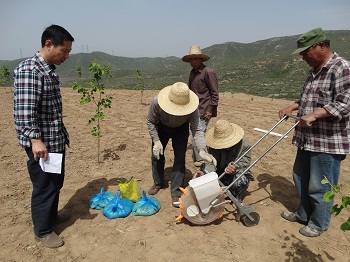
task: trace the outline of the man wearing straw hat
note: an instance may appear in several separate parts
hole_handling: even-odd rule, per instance
[[[164,153],[165,148],[171,137],[174,153],[174,162],[171,175],[171,189],[172,205],[179,208],[179,198],[182,194],[180,187],[184,187],[185,169],[185,159],[189,134],[189,130],[191,130],[201,158],[216,165],[216,159],[205,151],[206,145],[204,134],[201,129],[199,115],[198,106],[199,100],[196,94],[190,90],[186,84],[181,82],[178,82],[170,86],[165,87],[159,92],[158,96],[155,96],[150,105],[146,121],[150,135],[152,139],[152,174],[154,182],[152,187],[149,189],[148,194],[153,195],[157,194],[159,190],[165,186],[164,175],[165,160]]]
[[[244,153],[251,145],[248,139],[244,134],[244,130],[239,126],[237,124],[231,123],[225,120],[218,120],[213,128],[209,129],[206,134],[206,142],[208,147],[208,151],[217,161],[216,172],[219,176],[224,173],[226,174],[220,179],[225,186],[229,185],[250,166],[251,160],[251,152]],[[250,180],[254,180],[253,176],[249,170],[236,182],[230,189],[230,191],[237,200],[242,201],[244,191],[248,188]],[[202,172],[196,172],[196,177],[202,175]],[[233,163],[241,157],[241,158],[234,166]]]
[[[202,53],[200,47],[196,45],[190,47],[189,54],[184,56],[181,61],[187,62],[191,65],[192,69],[190,73],[188,84],[189,88],[198,96],[199,100],[199,110],[201,125],[203,132],[205,133],[208,125],[211,118],[217,116],[217,109],[219,98],[218,84],[216,75],[214,71],[210,68],[203,64],[203,62],[207,61],[211,58],[209,56]],[[193,159],[195,163],[195,166],[200,166],[203,162],[199,154],[195,143],[193,143],[193,135],[192,137]]]
[[[316,237],[328,229],[330,225],[331,215],[330,211],[334,202],[323,202],[323,195],[330,190],[330,184],[320,182],[325,178],[333,185],[337,185],[340,174],[341,162],[350,152],[350,62],[330,50],[330,42],[321,28],[315,28],[300,36],[297,41],[297,48],[292,54],[300,54],[305,62],[312,67],[305,83],[299,100],[279,111],[280,118],[297,110],[300,123],[295,128],[293,143],[298,148],[293,168],[293,179],[300,198],[299,206],[294,212],[285,211],[280,214],[283,218],[291,222],[297,222],[305,225],[299,229],[300,234],[309,237]]]

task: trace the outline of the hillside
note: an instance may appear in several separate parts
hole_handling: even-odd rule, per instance
[[[218,44],[202,49],[203,53],[208,54],[211,58],[206,64],[214,68],[218,76],[220,91],[227,91],[233,93],[241,92],[243,93],[274,98],[284,98],[293,99],[299,96],[299,90],[309,70],[308,65],[296,55],[290,55],[295,48],[297,36],[277,37],[245,44],[233,42]],[[86,72],[90,61],[111,65],[113,78],[108,86],[112,89],[137,89],[136,69],[141,70],[145,81],[145,88],[151,90],[158,89],[178,81],[187,82],[190,66],[178,57],[157,57],[153,58],[147,57],[133,58],[113,56],[100,52],[72,54],[68,60],[58,68],[62,86],[68,86],[77,79],[76,67],[81,66]],[[350,60],[349,48],[350,44],[350,30],[325,31],[331,42],[332,50]],[[3,64],[12,71],[21,60],[5,61],[0,61],[0,68]],[[184,56],[189,51],[184,50]]]

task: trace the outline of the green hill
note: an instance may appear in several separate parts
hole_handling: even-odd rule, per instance
[[[231,92],[239,92],[261,96],[293,99],[299,97],[299,91],[308,73],[309,66],[296,55],[290,55],[296,47],[296,40],[299,36],[286,36],[268,39],[245,44],[243,43],[229,42],[215,45],[202,49],[202,52],[209,55],[211,59],[205,63],[216,71],[218,78],[220,91]],[[190,65],[181,61],[179,57],[157,57],[153,58],[145,57],[135,58],[119,57],[100,52],[72,54],[68,60],[57,69],[60,76],[61,86],[68,86],[77,79],[76,67],[81,66],[86,73],[90,62],[94,61],[111,66],[113,77],[108,87],[115,89],[137,89],[137,83],[135,76],[137,69],[143,72],[146,89],[159,89],[178,81],[187,82],[190,69]],[[331,42],[332,50],[350,60],[349,48],[350,44],[350,30],[325,31]],[[21,60],[5,61],[0,60],[0,66],[5,65],[9,70],[13,70]]]

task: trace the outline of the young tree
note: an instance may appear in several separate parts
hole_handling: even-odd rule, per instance
[[[91,102],[96,106],[95,113],[88,121],[89,124],[93,122],[98,122],[93,127],[91,131],[92,136],[97,137],[98,139],[97,155],[98,163],[100,162],[100,138],[102,137],[101,128],[101,121],[105,119],[105,115],[103,111],[104,108],[111,108],[112,98],[114,97],[105,94],[105,81],[108,82],[112,76],[111,75],[111,69],[109,65],[105,65],[101,66],[99,63],[92,61],[89,67],[89,72],[93,75],[91,79],[86,80],[82,78],[82,71],[81,66],[77,67],[77,72],[79,76],[79,82],[76,82],[71,85],[73,89],[78,91],[82,96],[80,102],[81,105],[85,105]]]
[[[141,104],[143,104],[143,92],[145,88],[144,79],[143,75],[141,71],[137,69],[136,71],[137,73],[135,76],[135,77],[137,80],[137,85],[136,83],[137,88],[141,90]]]
[[[0,70],[0,82],[1,86],[5,86],[5,90],[7,86],[10,86],[12,90],[11,72],[10,74],[10,72],[6,66],[4,65],[3,65]]]

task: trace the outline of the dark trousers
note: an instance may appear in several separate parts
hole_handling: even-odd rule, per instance
[[[39,165],[39,161],[35,161],[33,153],[31,148],[26,148],[26,152],[28,156],[27,166],[30,177],[33,187],[31,202],[32,219],[34,227],[34,232],[37,236],[41,237],[52,232],[53,231],[55,219],[57,218],[57,213],[59,198],[59,194],[60,190],[63,186],[64,178],[65,153],[63,151],[62,165],[62,169],[61,174],[48,173],[43,171]]]
[[[170,128],[166,126],[160,122],[158,126],[158,135],[163,146],[164,152],[170,138],[172,139],[172,145],[174,153],[174,163],[172,168],[171,179],[171,196],[181,197],[182,193],[179,187],[183,187],[185,175],[185,160],[188,140],[189,134],[189,123],[187,122],[181,126],[176,128]],[[155,186],[164,186],[164,176],[165,158],[164,154],[160,155],[160,159],[158,160],[152,155],[151,159],[152,161],[152,173]],[[153,142],[152,147],[153,149]]]

